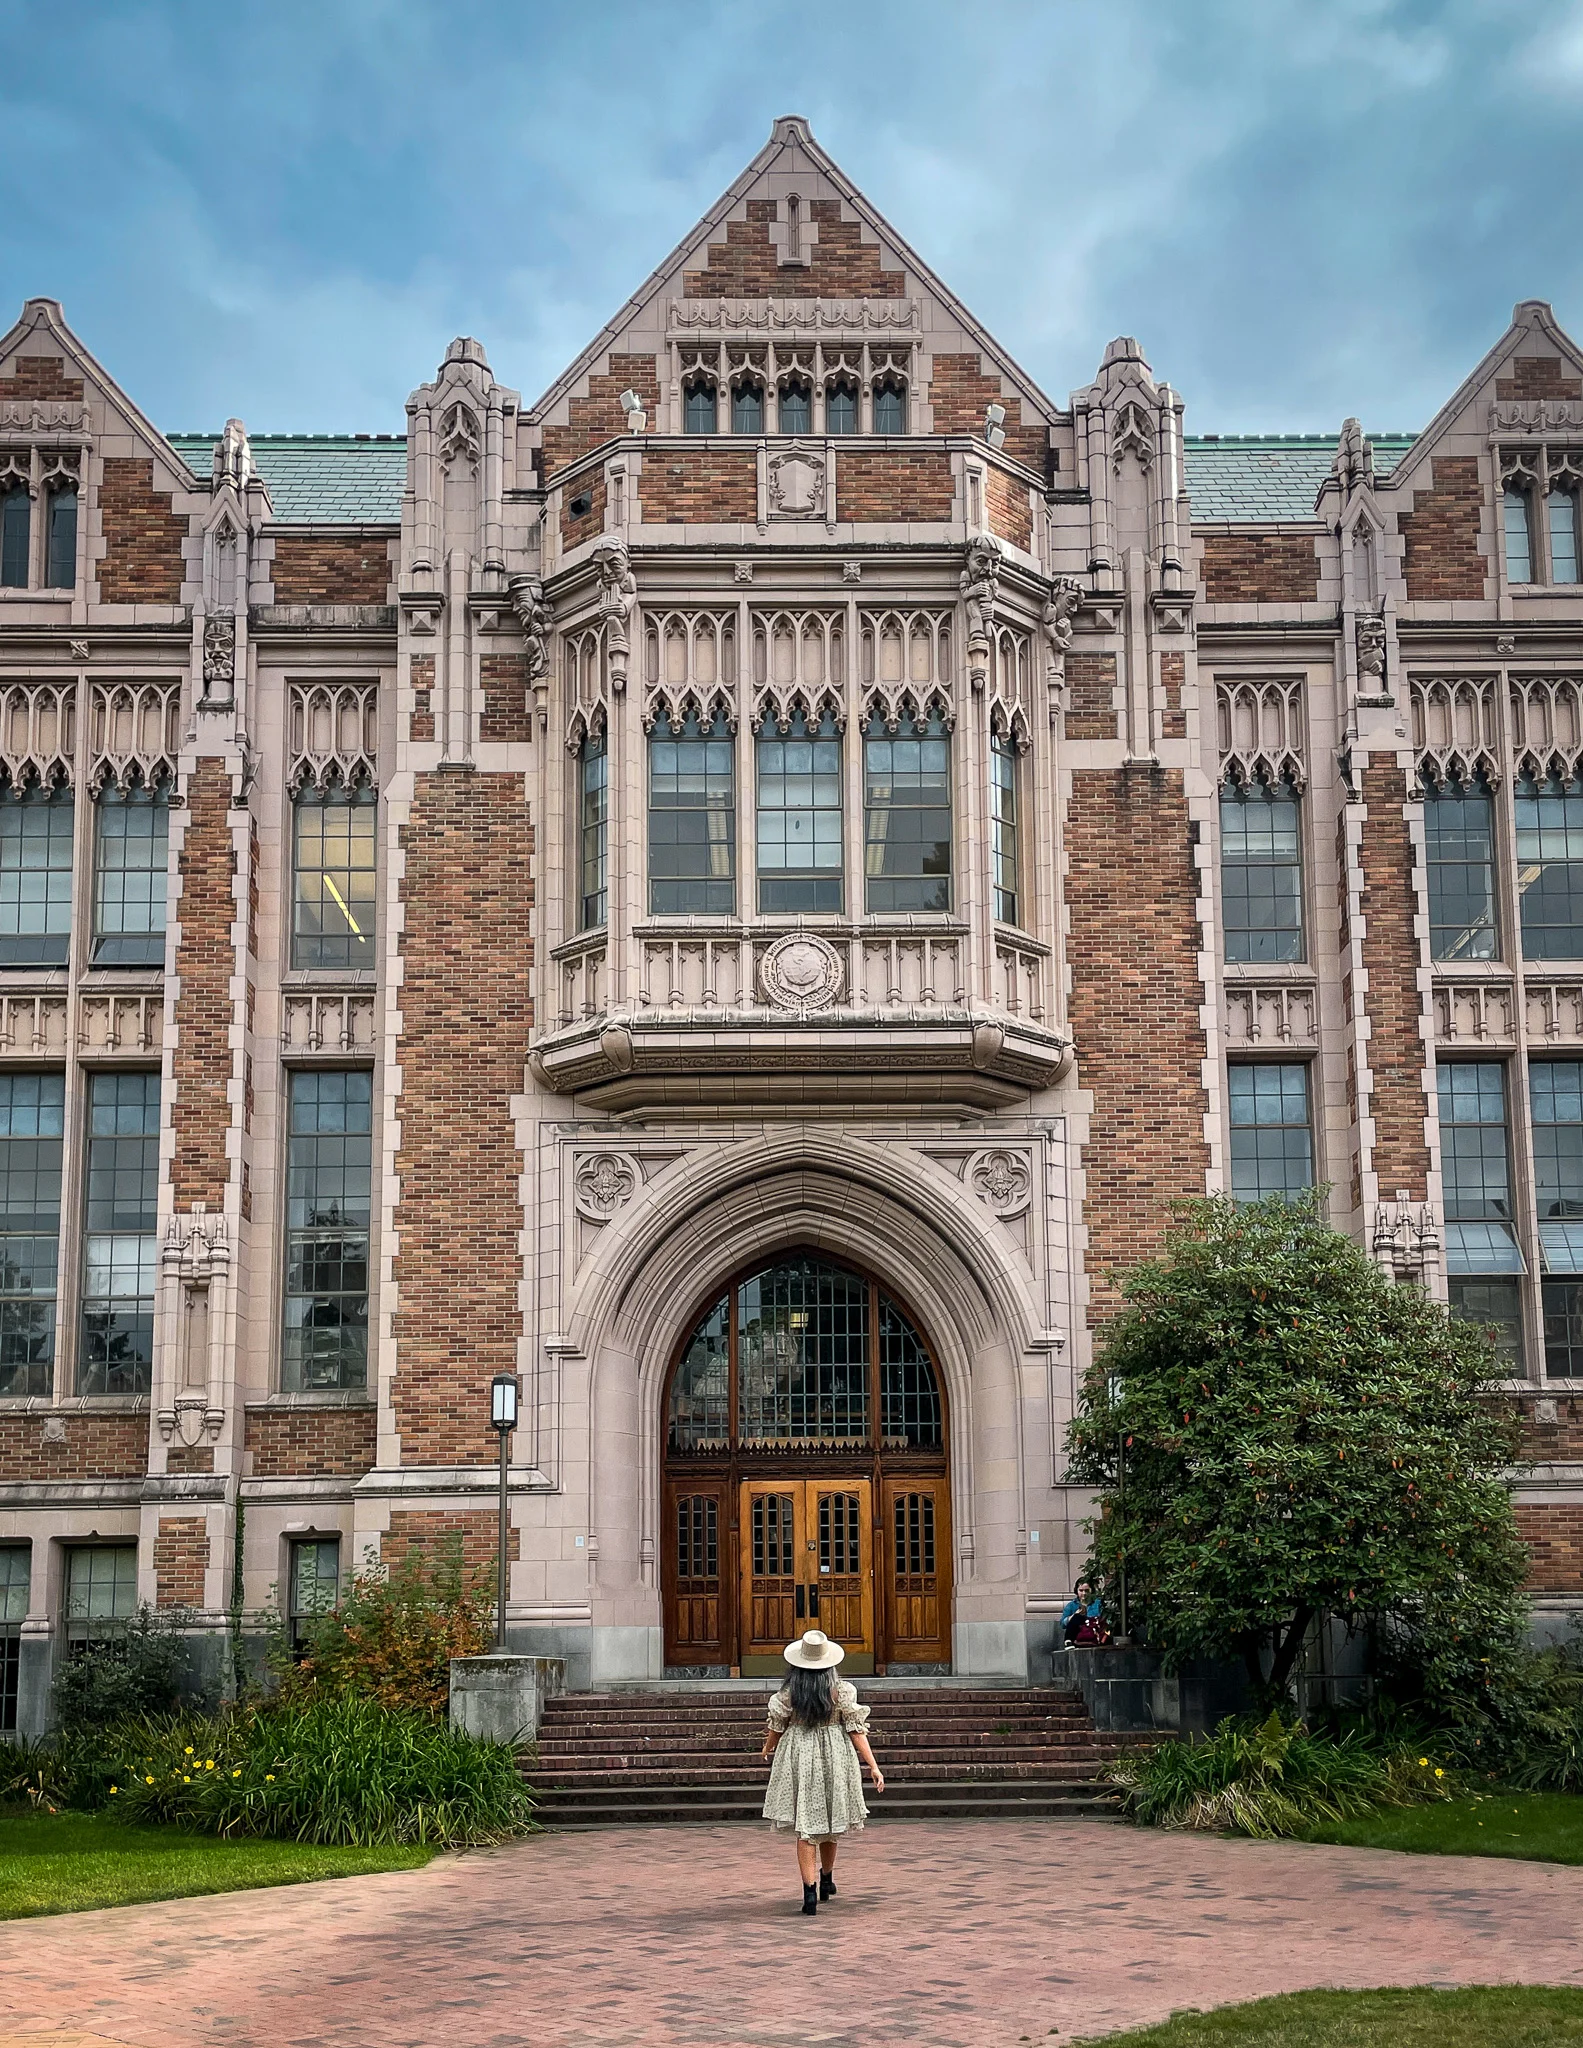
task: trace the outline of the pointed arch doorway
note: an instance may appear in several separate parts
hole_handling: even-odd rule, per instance
[[[951,1632],[951,1558],[946,1409],[941,1377],[913,1316],[875,1277],[818,1253],[795,1251],[741,1273],[699,1309],[667,1377],[662,1499],[662,1582],[667,1666],[755,1675],[781,1671],[784,1643],[816,1626],[844,1645],[850,1673],[949,1668]]]

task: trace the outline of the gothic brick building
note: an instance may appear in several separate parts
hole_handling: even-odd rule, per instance
[[[521,1375],[510,1479],[512,1639],[568,1656],[574,1683],[700,1668],[752,1670],[814,1616],[849,1643],[854,1668],[1036,1672],[1083,1543],[1061,1432],[1118,1269],[1157,1245],[1173,1198],[1330,1183],[1333,1216],[1391,1269],[1492,1325],[1529,1433],[1519,1501],[1543,1600],[1583,1596],[1583,353],[1531,302],[1420,434],[1184,438],[1182,400],[1127,339],[1066,402],[1046,397],[792,120],[544,397],[528,407],[459,339],[394,436],[167,435],[143,416],[43,299],[0,342],[0,1650],[5,1720],[37,1725],[54,1661],[140,1600],[196,1609],[215,1644],[232,1597],[309,1609],[371,1548],[392,1559],[449,1532],[492,1554],[491,1375]]]

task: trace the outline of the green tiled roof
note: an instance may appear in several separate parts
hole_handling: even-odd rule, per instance
[[[1212,435],[1185,437],[1184,448],[1187,481],[1195,520],[1266,521],[1312,519],[1317,491],[1330,472],[1340,433],[1314,435]],[[1387,478],[1417,438],[1408,433],[1372,435],[1376,477]]]
[[[406,442],[403,436],[345,435],[250,435],[254,465],[269,488],[275,519],[287,523],[399,523],[401,499],[406,479]],[[171,434],[168,440],[202,479],[211,473],[213,449],[219,435]]]

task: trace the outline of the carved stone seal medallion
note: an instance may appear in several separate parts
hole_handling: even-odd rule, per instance
[[[818,935],[794,932],[774,942],[761,957],[760,974],[765,997],[777,1008],[808,1010],[830,1007],[840,993],[843,981],[842,961],[834,947]]]
[[[599,1152],[581,1156],[576,1165],[573,1178],[574,1198],[577,1209],[588,1221],[606,1223],[636,1193],[639,1177],[635,1163],[628,1155],[618,1152]]]
[[[976,1152],[969,1161],[967,1179],[975,1194],[1003,1220],[1011,1220],[1029,1207],[1032,1191],[1031,1173],[1025,1156],[1019,1152],[996,1148]]]

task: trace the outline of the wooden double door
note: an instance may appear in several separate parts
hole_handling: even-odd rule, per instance
[[[809,1628],[818,1628],[845,1648],[844,1670],[858,1677],[893,1664],[945,1664],[950,1658],[950,1552],[946,1482],[942,1477],[875,1477],[872,1471],[803,1478],[669,1479],[666,1488],[667,1552],[664,1562],[667,1664],[706,1665],[758,1675],[780,1672],[784,1645]]]

